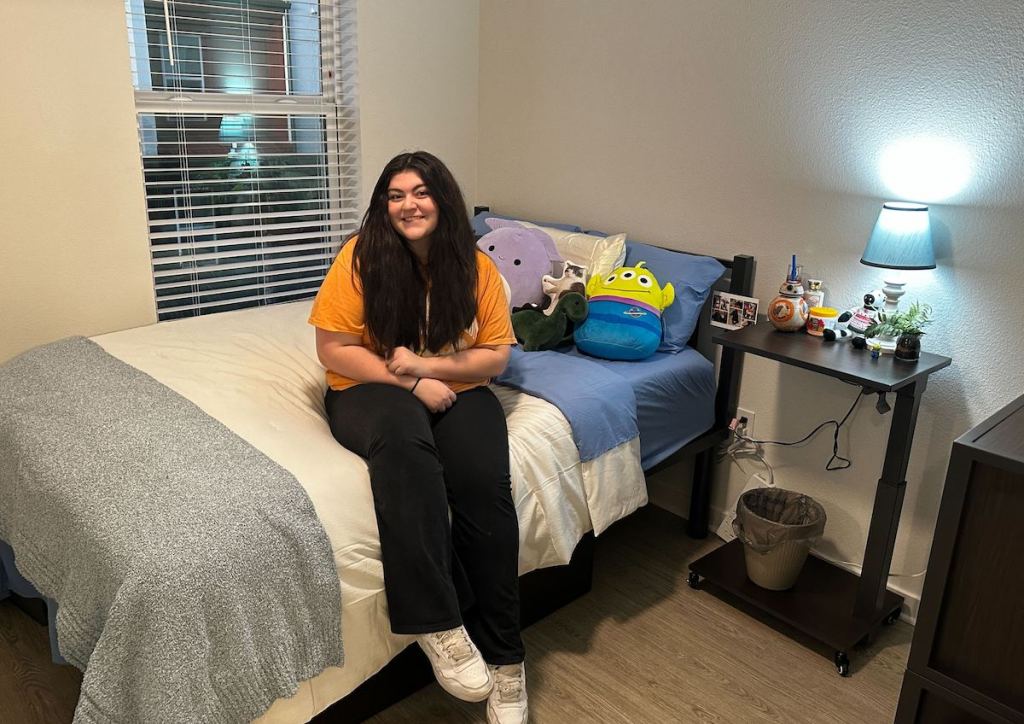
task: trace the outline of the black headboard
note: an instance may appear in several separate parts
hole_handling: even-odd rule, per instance
[[[742,370],[742,356],[728,348],[721,348],[715,408],[716,427],[726,426],[735,414],[738,402],[740,377]],[[714,286],[712,290],[723,291],[744,296],[752,296],[756,269],[756,259],[749,255],[737,255],[729,259],[717,258],[727,270]],[[710,295],[703,307],[698,325],[690,341],[690,345],[711,361],[715,362],[715,346],[712,342],[712,336],[718,328],[711,326],[710,321],[713,301]]]

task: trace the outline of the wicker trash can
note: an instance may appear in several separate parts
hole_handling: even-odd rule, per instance
[[[819,503],[804,494],[778,488],[762,487],[745,492],[738,500],[733,529],[743,544],[748,577],[757,585],[770,590],[784,590],[794,586],[811,547],[821,538],[826,522],[826,513]]]

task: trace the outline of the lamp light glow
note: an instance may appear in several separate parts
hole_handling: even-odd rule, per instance
[[[887,147],[882,155],[879,168],[882,180],[895,196],[930,202],[942,201],[956,194],[965,187],[972,173],[969,153],[962,145],[949,140],[932,137],[918,137],[900,140]]]

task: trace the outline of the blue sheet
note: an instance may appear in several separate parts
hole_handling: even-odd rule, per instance
[[[640,361],[611,361],[585,356],[573,347],[565,351],[527,352],[513,346],[509,367],[495,382],[513,387],[551,402],[563,412],[570,424],[582,461],[589,460],[639,434],[643,469],[649,469],[710,428],[714,421],[715,378],[712,363],[694,350],[689,348],[675,354],[659,353]]]
[[[603,360],[585,356],[573,347],[565,355],[581,357],[622,377],[631,384],[637,403],[637,416],[640,438],[642,468],[648,470],[712,427],[714,422],[714,400],[716,392],[716,383],[713,364],[696,350],[687,348],[677,353],[658,352],[646,359],[637,361],[619,361]]]
[[[593,362],[591,358],[579,358],[553,351],[525,352],[518,346],[513,346],[508,367],[494,382],[526,392],[554,404],[568,420],[582,461],[590,460],[615,447],[636,437],[639,433],[637,421],[637,403],[632,387],[625,382],[622,376]]]

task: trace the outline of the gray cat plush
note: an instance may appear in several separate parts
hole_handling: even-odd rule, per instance
[[[587,268],[565,260],[560,277],[548,275],[542,276],[542,286],[544,294],[548,296],[550,301],[544,311],[545,315],[551,315],[560,299],[568,293],[573,292],[586,296],[586,288]]]

